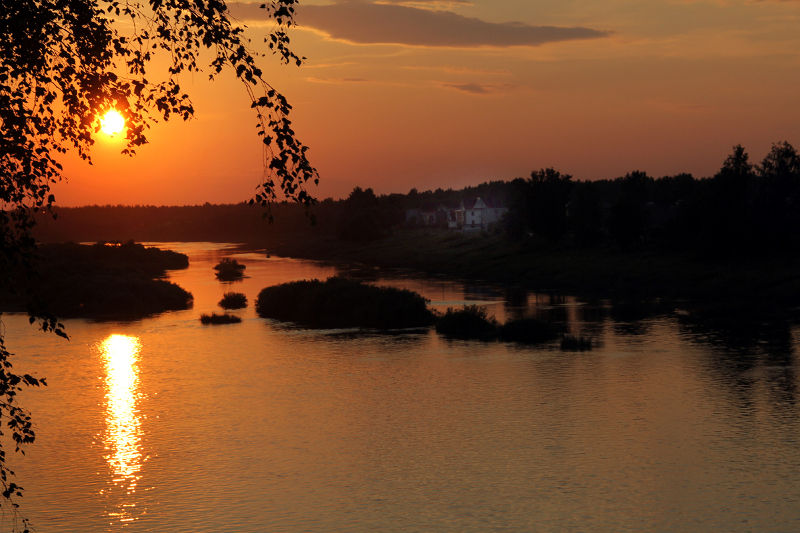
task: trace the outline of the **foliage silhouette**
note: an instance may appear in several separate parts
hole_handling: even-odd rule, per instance
[[[648,197],[648,187],[650,179],[645,172],[633,171],[620,180],[620,193],[616,204],[612,210],[609,222],[609,230],[621,250],[628,250],[636,248],[644,242],[647,227],[649,221],[644,208]]]
[[[356,327],[382,329],[394,329],[427,326],[433,322],[433,314],[427,307],[429,301],[418,294],[408,290],[389,287],[380,287],[341,277],[332,277],[324,281],[308,280],[286,283],[265,288],[260,292],[256,300],[256,311],[261,317],[296,323],[305,327],[327,329]]]
[[[497,327],[497,321],[493,316],[489,317],[486,307],[475,305],[466,305],[460,309],[448,307],[445,313],[437,318],[435,324],[437,333],[450,337],[462,339],[488,339],[494,337]]]
[[[246,266],[240,263],[235,259],[223,258],[217,265],[213,267],[216,272],[216,277],[221,281],[231,281],[243,278],[243,272],[246,268]]]
[[[200,320],[202,324],[207,325],[214,325],[236,323],[241,323],[242,319],[238,316],[229,314],[227,313],[219,314],[212,312],[212,315],[205,314],[201,314]]]
[[[40,273],[40,278],[37,282],[39,288],[47,293],[50,305],[60,317],[141,317],[169,310],[187,309],[192,303],[192,295],[180,287],[167,281],[153,278],[163,276],[168,269],[182,269],[188,267],[188,258],[184,254],[153,248],[146,248],[140,244],[129,243],[99,244],[89,246],[69,243],[43,246],[37,269]],[[9,291],[0,291],[0,310],[24,310],[26,301]],[[19,274],[20,282],[25,280],[24,272]]]
[[[90,163],[90,149],[100,128],[100,116],[114,107],[127,122],[124,153],[131,155],[147,141],[146,130],[158,119],[167,120],[175,116],[188,121],[194,114],[193,104],[180,85],[180,75],[199,72],[198,57],[203,50],[211,51],[210,75],[212,79],[228,67],[242,81],[257,120],[257,134],[263,138],[265,169],[252,202],[266,207],[264,216],[272,220],[270,205],[282,195],[287,200],[302,204],[308,210],[316,201],[305,189],[307,181],[318,182],[318,175],[306,157],[307,148],[297,140],[288,117],[291,106],[263,77],[242,25],[232,18],[224,1],[186,0],[152,0],[134,3],[115,0],[88,0],[77,2],[0,0],[0,125],[0,274],[4,286],[11,287],[12,272],[24,271],[31,294],[24,295],[33,323],[38,319],[42,329],[66,337],[62,326],[37,286],[34,266],[36,245],[31,233],[38,213],[54,214],[51,186],[62,179],[60,159],[70,148]],[[261,6],[276,22],[265,41],[281,62],[300,64],[303,59],[290,50],[287,30],[294,25],[295,0],[267,0]],[[7,385],[0,406],[9,405],[19,377],[12,373],[6,350],[2,348],[7,366],[0,378]],[[22,489],[9,484],[5,456],[0,453],[0,470],[6,503]],[[152,66],[158,50],[170,58],[167,70],[153,78]],[[12,412],[4,409],[0,418]]]
[[[37,235],[47,241],[131,238],[156,241],[197,240],[256,243],[280,254],[319,259],[354,259],[384,266],[405,266],[460,275],[487,275],[475,269],[457,273],[451,264],[463,262],[457,258],[427,259],[420,250],[408,249],[399,262],[388,248],[402,245],[406,240],[458,238],[460,233],[421,224],[412,228],[405,225],[407,210],[481,195],[498,199],[511,209],[498,225],[509,243],[506,253],[512,260],[522,262],[525,254],[575,250],[577,255],[617,249],[710,261],[726,261],[732,258],[753,259],[792,255],[800,243],[800,176],[796,171],[797,151],[788,142],[777,143],[760,165],[752,165],[742,147],[736,147],[714,176],[698,179],[687,173],[657,178],[635,171],[618,178],[593,181],[569,181],[571,192],[564,210],[567,230],[553,241],[539,231],[534,236],[526,201],[527,179],[518,178],[508,182],[497,181],[457,190],[416,191],[412,194],[376,195],[366,189],[350,196],[368,197],[367,207],[370,224],[354,222],[351,231],[342,231],[354,210],[350,198],[343,200],[324,199],[314,209],[325,225],[309,226],[300,205],[276,205],[277,220],[269,235],[262,233],[259,211],[244,204],[171,207],[137,206],[96,206],[60,209],[60,224],[42,224]],[[445,244],[452,253],[474,247],[466,239]],[[363,230],[368,237],[347,238]],[[495,269],[491,261],[483,270]]]
[[[223,297],[218,304],[221,307],[228,310],[233,309],[239,309],[247,307],[247,298],[245,294],[236,292],[226,292]]]
[[[563,174],[551,167],[532,172],[530,178],[526,180],[517,179],[513,182],[515,198],[509,210],[506,230],[511,235],[518,238],[522,235],[524,224],[537,234],[543,236],[552,243],[557,243],[565,236],[567,229],[567,205],[570,200],[570,195],[573,185],[571,175]]]
[[[554,323],[531,317],[512,318],[500,326],[494,316],[489,317],[487,307],[475,305],[466,305],[460,309],[449,307],[445,313],[437,318],[435,324],[437,332],[447,337],[463,339],[473,339],[486,341],[497,340],[527,344],[536,344],[549,341],[558,338],[560,330]]]
[[[338,223],[338,237],[343,240],[357,242],[370,242],[387,236],[386,224],[376,196],[371,188],[364,190],[359,187],[355,187],[344,203]]]

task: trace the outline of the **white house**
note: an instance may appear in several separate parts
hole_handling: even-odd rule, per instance
[[[462,200],[460,211],[461,218],[460,222],[463,230],[467,232],[488,229],[489,225],[499,221],[504,214],[508,212],[508,208],[502,207],[500,203],[494,199],[490,198],[484,199],[479,197],[472,199]]]

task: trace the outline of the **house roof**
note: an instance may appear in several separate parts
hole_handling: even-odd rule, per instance
[[[487,208],[503,208],[502,204],[497,199],[490,197],[485,198],[477,197],[477,198],[464,199],[464,209],[474,209],[476,204],[479,199],[485,204]]]

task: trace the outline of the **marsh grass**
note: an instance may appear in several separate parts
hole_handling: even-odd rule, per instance
[[[427,307],[429,300],[412,291],[388,287],[380,287],[341,277],[331,277],[325,281],[307,280],[292,282],[264,288],[258,295],[255,305],[259,316],[293,323],[310,328],[331,329],[356,327],[382,329],[395,329],[427,326],[433,323],[433,314]]]
[[[554,323],[532,317],[527,317],[509,320],[501,325],[493,316],[489,316],[486,308],[478,305],[466,305],[460,309],[448,308],[446,312],[438,317],[435,324],[437,333],[450,338],[484,340],[485,341],[497,340],[527,344],[536,344],[558,339],[561,329]]]
[[[764,257],[727,261],[704,260],[687,253],[672,253],[647,250],[621,252],[613,246],[578,248],[551,245],[536,237],[519,242],[511,242],[498,235],[483,237],[447,231],[416,229],[395,231],[392,236],[366,245],[340,242],[329,238],[315,238],[284,242],[274,248],[281,254],[312,259],[354,261],[374,266],[406,268],[470,279],[480,279],[524,286],[529,289],[543,291],[555,289],[593,293],[613,291],[615,295],[630,297],[707,298],[723,302],[733,297],[748,302],[768,301],[772,304],[800,305],[800,276],[795,266],[796,262]]]
[[[212,312],[211,316],[207,314],[201,314],[200,319],[201,323],[205,325],[216,325],[223,324],[240,323],[242,320],[239,316],[233,315],[227,313],[219,314]]]
[[[217,265],[213,267],[216,272],[216,277],[221,281],[231,281],[238,280],[244,277],[243,271],[246,269],[246,265],[240,263],[235,259],[223,258]]]
[[[155,248],[147,248],[140,244],[128,242],[123,243],[100,243],[93,245],[81,245],[73,243],[54,244],[42,247],[38,270],[41,277],[37,287],[58,316],[68,318],[75,317],[108,318],[115,317],[138,318],[170,310],[183,310],[192,306],[192,294],[177,285],[162,279],[153,279],[165,275],[167,270],[188,268],[188,257],[183,254]],[[26,278],[20,277],[15,283],[21,296],[16,296],[0,287],[0,310],[24,310]]]
[[[247,298],[245,294],[231,291],[224,294],[222,299],[218,303],[219,306],[228,310],[246,308],[247,306]]]
[[[466,305],[460,309],[448,307],[445,313],[436,319],[435,326],[437,333],[453,338],[466,339],[493,339],[498,328],[497,321],[493,316],[488,316],[487,308],[476,305]]]

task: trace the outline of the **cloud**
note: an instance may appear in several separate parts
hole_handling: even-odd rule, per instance
[[[343,0],[329,5],[305,5],[298,7],[296,19],[300,27],[320,32],[332,39],[357,44],[390,44],[425,47],[472,48],[487,47],[537,46],[545,43],[570,40],[599,38],[608,36],[611,32],[578,27],[533,26],[520,22],[492,23],[446,11],[416,8],[393,4],[378,4],[352,0]],[[259,21],[265,19],[266,11],[258,9],[258,3],[240,4],[236,14],[247,20]]]
[[[414,66],[405,66],[401,68],[409,70],[435,71],[456,74],[468,74],[473,75],[477,74],[482,75],[510,75],[511,71],[507,70],[489,69],[483,69],[459,67],[448,67],[444,66],[440,67]]]
[[[466,0],[377,0],[376,3],[383,4],[393,4],[404,5],[412,7],[417,6],[425,8],[457,7],[462,6],[471,6],[472,3]]]
[[[460,84],[450,83],[442,83],[442,86],[445,87],[454,89],[465,92],[476,94],[486,94],[489,92],[489,88],[487,86],[475,83]]]
[[[351,61],[345,62],[331,63],[327,63],[309,64],[308,62],[304,62],[303,67],[306,68],[332,68],[337,67],[354,65],[355,63]]]
[[[307,81],[315,83],[339,84],[342,83],[356,83],[371,82],[372,80],[361,78],[349,78],[333,79],[313,77],[308,77]]]
[[[452,83],[442,82],[439,86],[472,94],[485,94],[494,93],[500,91],[506,91],[512,88],[513,86],[507,84],[499,85],[493,85],[474,83]]]

